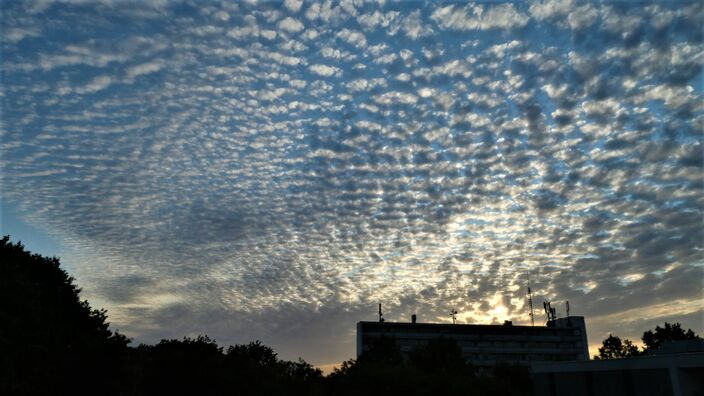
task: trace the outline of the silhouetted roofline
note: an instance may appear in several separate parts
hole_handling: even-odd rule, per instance
[[[564,319],[559,319],[562,325],[554,326],[540,325],[532,326],[528,325],[486,324],[468,324],[434,323],[390,322],[366,321],[360,321],[356,324],[363,327],[367,331],[390,329],[401,329],[423,331],[432,331],[436,333],[501,333],[509,333],[526,332],[543,333],[547,330],[568,331],[579,326],[564,326]],[[576,316],[571,318],[583,320],[583,317]]]

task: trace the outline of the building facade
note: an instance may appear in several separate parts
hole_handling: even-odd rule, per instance
[[[406,356],[420,346],[426,344],[429,340],[442,337],[450,338],[456,341],[468,363],[478,366],[491,366],[499,364],[513,364],[529,366],[534,362],[580,360],[589,360],[587,337],[584,318],[577,316],[549,321],[547,326],[514,326],[509,323],[502,325],[441,324],[431,323],[373,322],[357,322],[357,353],[358,357],[368,350],[374,339],[382,337],[393,338],[402,354]]]
[[[605,360],[562,362],[551,362],[533,363],[532,374],[534,380],[535,394],[550,396],[620,396],[625,395],[704,396],[704,351],[696,352],[677,353]]]

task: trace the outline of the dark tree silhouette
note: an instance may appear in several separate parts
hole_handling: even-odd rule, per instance
[[[311,395],[322,394],[322,372],[299,358],[298,362],[281,361],[271,348],[257,341],[244,345],[229,346],[226,353],[208,336],[199,336],[195,338],[186,337],[181,340],[163,340],[155,345],[140,345],[136,351],[137,357],[133,366],[134,394],[141,395],[221,395],[225,394],[248,395]]]
[[[272,349],[258,341],[243,345],[229,346],[225,358],[229,373],[240,383],[239,394],[258,395],[263,394],[312,395],[321,393],[323,376],[321,371],[301,359],[296,362],[280,360]]]
[[[686,331],[681,328],[681,324],[677,323],[671,324],[665,321],[664,327],[656,326],[655,331],[649,330],[643,333],[642,339],[644,346],[644,351],[652,351],[656,349],[666,342],[685,340],[697,339],[701,338],[690,329]]]
[[[593,359],[611,359],[629,357],[650,353],[658,348],[666,342],[686,340],[700,339],[700,337],[690,329],[686,331],[682,329],[680,323],[671,324],[665,321],[663,328],[657,325],[655,329],[643,332],[642,340],[644,345],[642,351],[628,339],[621,340],[618,336],[609,335],[602,343],[602,347],[598,349],[600,355],[595,355]]]
[[[639,351],[637,346],[627,339],[621,340],[620,337],[610,334],[602,343],[602,347],[598,348],[599,355],[595,355],[593,358],[597,360],[602,359],[613,359],[636,356],[641,354]]]
[[[400,365],[403,361],[403,357],[398,347],[394,338],[382,336],[378,338],[371,340],[369,350],[364,352],[359,358],[361,363],[384,363],[394,365]]]
[[[0,395],[148,395],[336,395],[383,395],[394,394],[417,395],[456,395],[479,394],[514,395],[530,393],[532,389],[527,369],[517,367],[499,367],[479,375],[466,364],[455,341],[443,338],[431,341],[409,354],[402,354],[393,338],[378,338],[359,359],[346,361],[325,379],[320,371],[301,359],[293,362],[279,359],[274,350],[258,341],[223,348],[207,336],[163,340],[157,344],[130,348],[126,337],[109,329],[106,311],[92,309],[87,301],[80,299],[80,291],[66,272],[61,269],[58,258],[49,258],[27,252],[21,244],[13,244],[5,236],[0,243]]]
[[[222,387],[219,380],[224,359],[221,348],[207,336],[200,336],[194,339],[186,337],[182,340],[162,340],[156,345],[141,345],[137,348],[138,358],[137,370],[133,373],[139,393],[154,395],[168,394],[173,395],[190,395],[195,394],[210,395],[218,394]]]
[[[278,361],[277,354],[269,347],[257,340],[246,345],[240,345],[230,346],[227,351],[227,355],[228,359],[239,364],[245,363],[257,367],[269,367],[275,365]]]
[[[0,357],[0,394],[60,394],[69,390],[73,393],[109,394],[113,392],[119,392],[121,381],[120,369],[129,341],[126,337],[110,330],[106,311],[92,309],[87,301],[80,299],[80,290],[74,283],[74,279],[61,269],[59,259],[55,257],[50,258],[28,252],[21,243],[12,244],[8,235],[0,239]]]
[[[455,340],[448,338],[442,338],[431,340],[410,352],[406,359],[398,348],[393,338],[381,337],[370,343],[369,348],[356,360],[347,360],[327,378],[327,395],[387,395],[392,394],[415,395],[521,395],[532,394],[532,383],[528,369],[524,367],[501,366],[478,373],[466,363]]]
[[[410,362],[419,369],[427,372],[436,373],[457,373],[468,372],[470,368],[463,357],[462,352],[455,339],[441,337],[436,339],[429,340],[428,343],[416,349],[410,356]]]

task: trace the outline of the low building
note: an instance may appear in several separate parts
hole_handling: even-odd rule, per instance
[[[502,325],[451,324],[387,322],[369,322],[365,321],[357,323],[357,357],[361,356],[376,338],[385,337],[393,338],[404,356],[433,339],[443,337],[455,340],[468,362],[476,366],[491,366],[499,364],[514,364],[528,366],[533,362],[550,361],[589,360],[587,337],[584,318],[576,316],[549,321],[547,326],[515,326],[508,322]]]
[[[704,351],[678,353],[668,353],[617,359],[567,362],[551,362],[533,363],[532,370],[536,395],[557,396],[604,396],[619,395],[704,396]]]

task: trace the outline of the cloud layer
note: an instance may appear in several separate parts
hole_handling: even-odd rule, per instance
[[[140,341],[207,332],[222,342],[243,342],[256,337],[272,344],[287,357],[301,356],[323,365],[353,356],[355,321],[373,319],[377,302],[384,302],[389,320],[407,320],[415,312],[424,320],[447,320],[450,308],[459,310],[462,321],[489,323],[508,319],[528,323],[525,288],[529,276],[537,299],[570,300],[574,314],[586,315],[593,344],[611,330],[633,338],[662,319],[681,320],[701,333],[703,260],[702,81],[704,7],[698,2],[663,5],[596,4],[553,1],[524,4],[368,4],[357,0],[315,3],[289,0],[282,4],[81,2],[2,2],[2,198],[22,210],[18,215],[58,236],[74,252],[68,259],[87,297],[108,308],[114,325]]]

